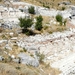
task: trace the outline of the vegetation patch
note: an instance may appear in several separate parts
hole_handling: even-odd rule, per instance
[[[42,24],[43,19],[41,15],[37,17],[36,16],[37,23],[36,21],[35,29],[40,31],[43,27]]]
[[[35,10],[33,6],[31,6],[30,8],[29,6],[28,12],[31,14],[35,14]]]

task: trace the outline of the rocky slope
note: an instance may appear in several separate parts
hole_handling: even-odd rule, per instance
[[[68,9],[64,11],[60,11],[53,9],[50,10],[45,8],[39,7],[38,6],[39,13],[37,14],[41,15],[39,14],[43,15],[44,21],[43,24],[43,28],[40,32],[40,34],[38,34],[30,36],[26,36],[26,35],[21,33],[21,29],[18,25],[18,23],[16,24],[17,21],[14,19],[19,19],[16,16],[20,15],[24,17],[27,14],[24,12],[20,12],[17,7],[16,9],[16,13],[15,14],[13,8],[9,9],[9,10],[3,6],[4,11],[2,15],[0,15],[4,21],[4,24],[1,25],[4,27],[0,27],[0,74],[3,75],[57,75],[61,72],[58,71],[58,69],[63,72],[60,73],[64,75],[65,70],[64,72],[63,68],[64,69],[66,69],[65,75],[70,73],[73,70],[69,69],[67,69],[65,68],[73,68],[74,66],[74,58],[72,58],[73,57],[75,57],[75,55],[73,56],[72,55],[75,51],[75,30],[73,26],[75,25],[74,21],[75,21],[74,17],[71,17],[74,19],[70,19],[69,16],[72,16],[71,11],[72,13],[72,8]],[[57,21],[56,23],[55,17],[57,13],[61,14],[65,19],[66,17],[69,23],[71,28],[67,28],[68,29],[64,30],[64,26],[66,28],[68,23],[66,23],[66,26],[62,25],[61,27]],[[45,0],[41,2],[40,1],[31,1],[27,0],[27,1],[32,3],[33,4],[42,5],[43,2],[47,4],[50,4],[45,1]],[[23,3],[21,4],[27,7],[31,5],[31,4],[20,2],[12,2],[17,5],[18,4]],[[54,0],[50,2],[50,3],[52,2],[51,7],[56,2],[58,3],[59,1]],[[73,61],[69,60],[69,56],[71,55],[72,60]],[[67,66],[66,64],[67,60],[69,65]],[[58,68],[56,69],[54,69],[50,67]],[[9,11],[10,11],[10,15],[8,12],[7,14],[8,10]],[[6,14],[5,15],[5,11],[7,11]],[[14,13],[12,14],[11,15],[11,11],[12,12]],[[65,59],[68,57],[68,60]],[[64,64],[61,62],[64,61]],[[37,8],[35,5],[33,6]],[[70,24],[71,23],[73,23],[73,25]],[[35,3],[38,2],[39,4]],[[48,31],[51,30],[52,32]],[[59,65],[60,63],[60,66],[56,66]],[[72,62],[73,64],[73,65],[71,64]],[[47,21],[48,18],[48,23]],[[45,23],[46,21],[46,24],[44,24]],[[57,32],[60,31],[62,32]],[[10,10],[12,9],[12,11]],[[59,28],[60,26],[60,30]],[[44,27],[45,26],[47,27]],[[52,31],[53,30],[55,31]],[[69,70],[69,73],[68,71]]]
[[[50,63],[40,63],[35,55],[35,50],[33,51],[34,50],[29,51],[25,50],[23,46],[23,48],[17,45],[20,43],[18,43],[20,39],[25,38],[29,39],[28,38],[28,36],[21,34],[17,34],[15,28],[14,30],[10,30],[6,29],[8,30],[3,30],[0,34],[0,75],[41,75],[39,74],[44,75],[50,75],[48,74],[54,75],[58,75],[59,71],[50,67],[49,64]]]

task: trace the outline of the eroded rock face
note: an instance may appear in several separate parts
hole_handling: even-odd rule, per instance
[[[21,54],[18,54],[19,59],[20,57],[20,62],[23,64],[31,65],[35,67],[39,66],[39,61],[36,59],[24,53],[19,53]]]

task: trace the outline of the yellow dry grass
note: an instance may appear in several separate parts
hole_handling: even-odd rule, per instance
[[[22,0],[23,1],[28,2],[33,4],[42,6],[45,5],[50,7],[51,8],[58,8],[58,3],[63,2],[61,1],[65,1],[66,0]],[[66,1],[70,1],[72,3],[70,4],[75,4],[75,0],[67,0]]]
[[[44,26],[43,30],[41,31],[44,33],[49,32],[47,33],[51,33],[50,34],[54,32],[58,32],[59,30],[59,32],[63,31],[67,29],[66,26],[62,25],[63,26],[59,25],[52,25],[50,26]]]
[[[18,64],[13,62],[3,63],[0,62],[0,75],[41,75],[39,74],[44,75],[50,75],[48,74],[53,75],[58,75],[60,72],[56,69],[51,68],[49,65],[47,67],[46,64],[42,64],[38,67],[26,66],[28,65],[22,64]]]
[[[50,17],[48,16],[42,16],[43,18],[43,22],[44,26],[45,24],[49,24],[50,20]]]

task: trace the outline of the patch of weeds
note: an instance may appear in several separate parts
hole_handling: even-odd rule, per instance
[[[18,66],[17,65],[16,69],[19,70],[22,68]]]
[[[26,52],[27,52],[27,49],[23,48],[23,51]]]
[[[52,34],[54,32],[50,31],[49,30],[49,34]]]
[[[11,60],[13,59],[9,56],[5,58],[4,58],[3,62],[5,63],[13,61]]]
[[[48,26],[44,26],[44,30],[48,29]]]
[[[34,57],[34,55],[32,54],[29,55],[32,57]]]
[[[20,50],[20,52],[25,52],[22,50]]]
[[[5,35],[3,33],[2,37],[3,39],[7,39]]]
[[[63,7],[60,9],[64,11],[64,10],[67,8]]]
[[[38,53],[36,54],[39,59],[39,62],[42,63],[43,63],[43,61],[45,57],[45,55],[43,54]]]
[[[46,64],[45,68],[46,68],[50,67],[50,63]]]
[[[4,60],[4,63],[7,63],[8,62],[6,57]]]

